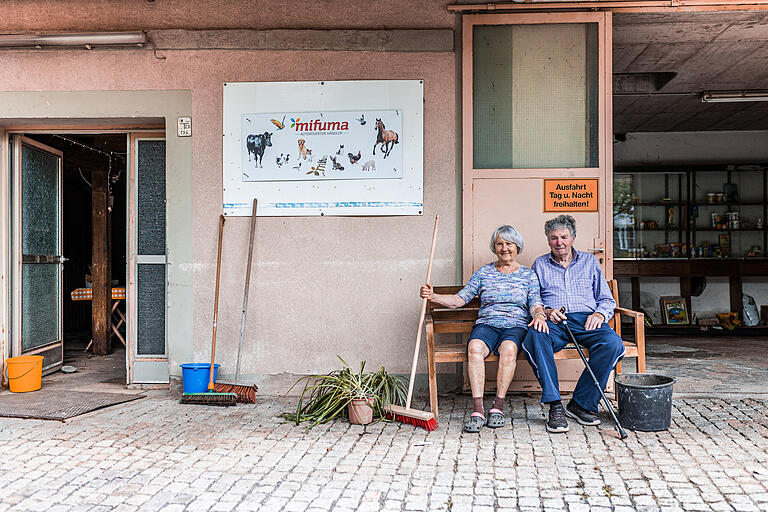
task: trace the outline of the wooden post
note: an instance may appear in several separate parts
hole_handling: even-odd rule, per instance
[[[689,320],[693,319],[692,301],[691,294],[691,276],[680,276],[680,295],[685,299],[686,303],[686,308],[688,312]]]
[[[631,286],[631,302],[632,304],[631,309],[638,311],[640,310],[641,301],[640,296],[640,286],[639,277],[634,276],[630,278]]]
[[[92,284],[93,288],[92,307],[92,325],[93,353],[99,355],[107,355],[109,348],[111,285],[110,264],[107,203],[108,199],[108,178],[106,169],[92,172]]]
[[[742,313],[743,309],[742,296],[743,298],[742,285],[742,279],[741,275],[731,275],[729,278],[730,300],[730,311],[738,313],[738,318],[743,319]]]

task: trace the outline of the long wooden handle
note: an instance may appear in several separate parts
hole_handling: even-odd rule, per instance
[[[250,278],[252,265],[252,259],[255,235],[257,204],[257,199],[254,197],[250,227],[249,242],[244,293],[241,318],[240,335],[236,365],[235,384],[239,383],[240,367],[245,325],[248,300]]]
[[[214,386],[215,354],[217,325],[218,307],[219,291],[220,277],[223,234],[223,228],[225,221],[225,217],[221,214],[219,220],[218,243],[218,250],[216,276],[213,320],[212,335],[211,361],[208,391],[212,393]]]
[[[421,308],[416,341],[413,358],[406,404],[405,408],[410,409],[415,377],[415,375],[423,327],[428,299],[423,297]],[[435,218],[427,275],[426,280],[426,284],[430,284],[433,261],[439,221],[439,213]]]

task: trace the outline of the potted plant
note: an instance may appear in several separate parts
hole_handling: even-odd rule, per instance
[[[359,370],[355,373],[342,358],[338,356],[343,364],[344,368],[326,374],[305,376],[299,379],[294,385],[305,382],[295,413],[285,413],[280,416],[297,424],[309,421],[310,427],[327,422],[338,417],[348,418],[351,422],[369,423],[375,419],[380,420],[385,417],[384,407],[389,404],[400,405],[404,404],[406,391],[405,384],[399,377],[388,374],[382,366],[377,372],[364,372],[365,361],[361,362]]]

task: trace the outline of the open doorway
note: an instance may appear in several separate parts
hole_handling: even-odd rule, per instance
[[[646,347],[649,369],[678,376],[677,387],[684,391],[756,390],[767,374],[763,364],[753,357],[755,347],[766,341],[768,314],[768,228],[768,74],[766,70],[768,11],[616,13],[613,18],[614,237],[613,241],[614,275],[619,279],[621,305],[646,313]]]
[[[126,383],[126,356],[125,352],[126,326],[124,320],[125,308],[126,272],[127,134],[108,134],[36,133],[22,135],[27,139],[57,150],[61,155],[61,252],[63,259],[61,283],[62,365],[77,368],[91,382]],[[111,296],[101,308],[94,301],[94,269],[102,274],[95,280],[112,288]],[[107,338],[106,354],[92,359],[94,330],[105,329]],[[94,317],[106,308],[111,315],[109,323],[99,327]],[[100,207],[99,196],[106,200]]]
[[[645,311],[651,323],[649,334],[697,335],[703,333],[737,333],[741,335],[765,335],[768,310],[768,261],[765,256],[768,243],[768,115],[768,75],[763,64],[768,51],[765,29],[768,13],[764,11],[615,13],[613,30],[614,226],[614,274],[619,278],[624,304]]]

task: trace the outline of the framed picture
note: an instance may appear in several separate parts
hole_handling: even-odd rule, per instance
[[[685,299],[679,296],[664,296],[660,298],[661,310],[664,321],[667,325],[688,325],[690,322]]]

